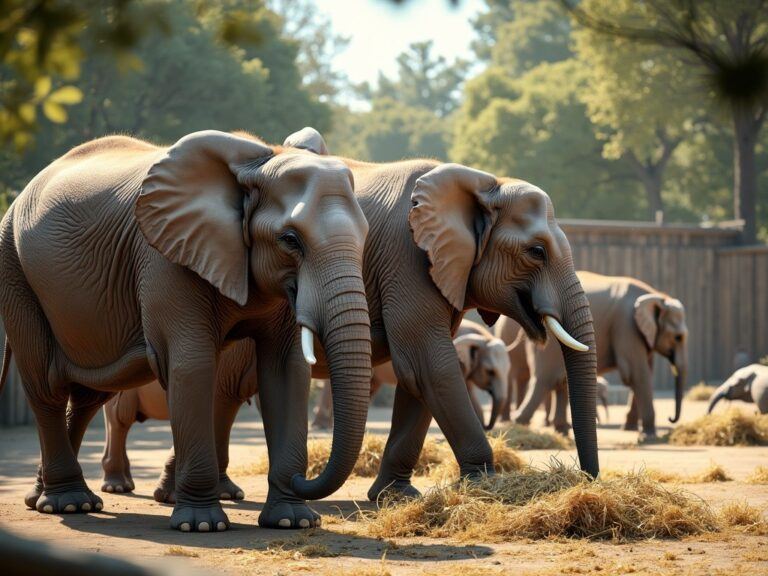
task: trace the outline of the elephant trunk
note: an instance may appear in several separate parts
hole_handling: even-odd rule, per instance
[[[492,398],[492,408],[488,424],[484,425],[484,429],[488,431],[492,430],[498,417],[501,413],[502,407],[506,402],[507,391],[506,383],[500,380],[494,380],[489,391]]]
[[[684,389],[685,389],[687,374],[687,354],[684,348],[680,348],[676,353],[674,358],[675,374],[675,414],[673,418],[669,418],[669,423],[675,423],[680,419]]]
[[[723,399],[728,397],[728,393],[730,385],[730,382],[726,381],[717,388],[710,401],[707,412],[709,414],[712,412],[718,402]]]
[[[333,416],[334,428],[331,452],[326,467],[317,478],[309,480],[298,474],[291,479],[291,488],[297,496],[304,499],[321,499],[338,490],[353,470],[361,448],[366,425],[371,383],[371,356],[370,325],[364,285],[359,268],[344,262],[344,258],[337,254],[319,269],[319,285],[325,287],[327,297],[324,301],[327,322],[321,323],[319,337],[323,343],[329,369],[333,404]]]
[[[581,468],[591,476],[596,478],[599,473],[599,464],[596,427],[596,349],[593,322],[590,307],[577,276],[573,273],[568,280],[569,287],[562,296],[563,324],[566,331],[577,340],[588,347],[588,351],[582,352],[561,344],[566,370],[574,436]]]

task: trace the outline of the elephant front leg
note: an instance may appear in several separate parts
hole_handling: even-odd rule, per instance
[[[183,531],[222,531],[229,528],[229,521],[218,500],[216,489],[218,482],[218,467],[214,439],[213,406],[213,392],[216,374],[215,351],[212,344],[176,341],[177,348],[171,349],[168,364],[169,384],[168,391],[169,407],[176,459],[175,473],[176,481],[176,502],[171,518],[171,527]]]
[[[391,428],[376,481],[368,491],[368,498],[372,501],[377,501],[384,496],[407,497],[416,497],[421,494],[411,483],[411,478],[421,452],[432,418],[428,410],[420,400],[416,398],[403,386],[398,385],[396,389]]]
[[[291,478],[297,474],[305,475],[307,468],[307,412],[310,378],[309,368],[303,358],[297,339],[293,339],[288,345],[270,344],[261,345],[258,352],[258,364],[259,394],[270,465],[268,476],[268,496],[258,520],[260,527],[275,528],[307,528],[320,526],[320,516],[291,490]]]
[[[215,438],[219,475],[219,479],[216,491],[220,500],[244,500],[244,491],[231,480],[227,473],[229,461],[229,447],[231,430],[242,403],[239,399],[217,394],[214,413],[215,427]]]
[[[631,389],[629,392],[627,404],[627,411],[624,424],[622,425],[622,429],[628,431],[639,431],[639,418],[638,414],[637,401],[633,391]]]

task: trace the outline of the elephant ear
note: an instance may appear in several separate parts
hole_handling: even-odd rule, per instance
[[[311,127],[306,127],[290,135],[285,140],[283,145],[289,147],[305,149],[319,155],[329,155],[329,151],[322,135],[315,129]]]
[[[480,346],[486,344],[486,340],[482,336],[475,334],[468,334],[457,337],[453,341],[465,378],[471,372],[475,364],[477,352]]]
[[[144,180],[135,208],[135,214],[140,228],[148,243],[173,262],[192,270],[238,304],[244,305],[248,296],[248,249],[243,231],[252,201],[238,183],[238,175],[245,170],[250,169],[273,154],[273,150],[259,141],[217,131],[202,131],[185,136],[168,149],[167,153],[152,166]]]
[[[658,317],[661,309],[664,303],[664,297],[653,294],[646,294],[637,298],[634,305],[634,318],[637,326],[640,332],[643,336],[649,349],[653,350],[655,344],[658,328]]]
[[[411,195],[412,205],[409,215],[409,221],[415,243],[427,253],[430,263],[430,274],[435,284],[446,299],[459,312],[464,309],[467,284],[472,267],[479,261],[490,236],[490,232],[496,217],[496,210],[489,205],[487,197],[498,185],[497,179],[491,174],[456,164],[441,164],[419,178]]]

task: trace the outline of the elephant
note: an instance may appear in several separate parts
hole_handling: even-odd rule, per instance
[[[593,313],[597,345],[597,370],[599,374],[618,369],[622,382],[632,389],[624,429],[637,431],[639,418],[643,423],[642,438],[652,438],[656,436],[652,381],[653,352],[657,352],[669,360],[675,379],[675,415],[669,421],[674,423],[679,419],[687,372],[687,344],[688,332],[683,303],[634,278],[606,276],[580,270],[577,275],[583,285]],[[525,397],[512,416],[512,420],[522,424],[527,424],[547,393],[563,385],[567,380],[563,365],[552,346],[546,345],[542,347],[531,341],[525,341],[526,357],[530,372],[530,377]],[[554,424],[560,432],[568,432],[565,402],[556,402]],[[498,329],[504,331],[503,324]]]
[[[368,225],[354,195],[351,170],[336,158],[318,156],[303,149],[269,145],[250,135],[209,130],[188,134],[167,148],[125,136],[104,137],[74,148],[40,172],[13,203],[0,224],[0,311],[6,331],[3,377],[13,354],[36,418],[41,443],[43,490],[34,506],[41,513],[100,511],[104,504],[86,485],[76,456],[86,427],[99,408],[115,393],[159,380],[166,390],[176,458],[176,502],[170,520],[171,528],[183,531],[223,531],[230,526],[216,493],[219,477],[213,425],[215,376],[222,349],[230,342],[252,336],[258,358],[259,391],[270,460],[268,496],[258,520],[261,526],[291,528],[317,526],[319,517],[304,500],[321,498],[338,489],[349,475],[360,450],[365,429],[371,365],[370,325],[362,273],[362,258]],[[314,480],[306,480],[306,404],[315,337],[324,347],[334,390],[336,436],[326,469]]]
[[[712,412],[719,401],[723,399],[743,401],[756,404],[760,414],[768,414],[768,366],[760,364],[752,364],[737,370],[716,390],[711,399],[708,409],[708,415]]]
[[[244,498],[244,491],[231,481],[227,473],[230,431],[240,407],[258,392],[255,346],[250,337],[234,342],[222,351],[217,369],[214,405],[214,430],[219,472],[219,480],[216,492],[220,500],[240,500]],[[141,387],[121,391],[104,405],[104,414],[106,438],[102,464],[104,479],[101,490],[110,493],[131,493],[134,489],[126,447],[127,436],[134,422],[143,422],[148,419],[169,420],[169,414],[166,394],[158,380]],[[172,449],[153,495],[155,500],[162,503],[175,503],[175,456]]]
[[[474,413],[452,338],[466,310],[476,308],[489,326],[502,314],[515,318],[534,341],[546,342],[548,330],[560,341],[572,384],[570,391],[576,443],[581,467],[594,477],[599,471],[595,416],[595,360],[594,334],[589,306],[574,269],[570,245],[556,221],[551,200],[540,188],[521,180],[502,178],[463,165],[420,159],[380,164],[341,158],[353,173],[356,196],[370,227],[363,254],[363,272],[371,324],[373,365],[391,360],[397,379],[392,424],[377,478],[367,493],[374,502],[386,491],[398,496],[419,495],[410,479],[433,416],[456,456],[462,477],[473,478],[493,471],[492,451],[481,424]],[[310,130],[289,137],[288,143],[322,154],[315,132]],[[312,377],[324,377],[323,360],[319,357]]]
[[[454,342],[472,406],[479,420],[483,423],[484,417],[482,409],[476,399],[472,389],[476,387],[490,394],[493,401],[492,411],[489,424],[484,426],[486,430],[492,429],[500,407],[505,402],[507,376],[510,368],[506,347],[503,342],[478,323],[463,319],[460,325]],[[330,387],[324,386],[315,409],[312,427],[318,429],[329,429],[331,425],[332,404]],[[383,384],[398,385],[391,361],[374,367],[371,383],[371,398]]]

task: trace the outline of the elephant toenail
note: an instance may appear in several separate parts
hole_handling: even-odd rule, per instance
[[[103,508],[103,504],[101,502],[97,502],[95,506],[95,508],[98,512],[99,511]]]
[[[91,510],[91,504],[87,502],[82,504],[82,510],[87,512]]]
[[[190,530],[190,524],[186,522],[180,524],[179,529],[183,532],[189,532]]]
[[[221,522],[221,521],[217,523],[216,527],[217,531],[223,531],[227,530],[227,526],[225,522]]]
[[[310,521],[306,519],[300,519],[299,522],[299,526],[302,528],[308,528],[310,525]]]
[[[115,491],[118,493],[122,493],[124,490],[122,486],[119,485],[115,487]]]
[[[198,526],[198,531],[202,532],[206,532],[210,531],[210,526],[208,522],[201,522]]]
[[[288,518],[284,518],[279,520],[278,525],[280,527],[287,528],[291,527],[291,522]]]
[[[43,507],[43,511],[47,513],[51,513],[53,512],[53,508],[52,505],[48,504]]]
[[[114,492],[114,487],[111,485],[107,485],[106,487],[106,491],[110,493]]]
[[[74,504],[69,504],[64,507],[64,512],[74,512],[76,509],[76,505]]]
[[[222,492],[220,495],[220,499],[229,499],[231,498],[230,494],[226,492]]]
[[[241,491],[238,491],[235,496],[236,496],[237,499],[243,499],[244,497],[244,493],[241,489]]]
[[[315,521],[315,527],[320,527],[322,523],[322,522],[321,518],[317,518]]]

